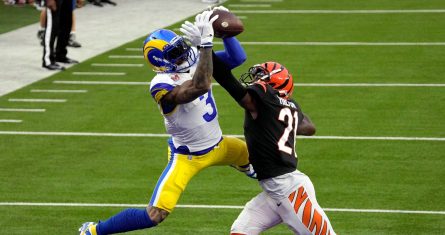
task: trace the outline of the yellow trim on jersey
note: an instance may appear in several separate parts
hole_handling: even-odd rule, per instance
[[[163,108],[161,103],[161,99],[170,91],[163,89],[159,88],[161,89],[155,89],[154,91],[157,91],[154,98],[156,102],[159,106],[162,114],[166,116],[168,116],[174,113],[177,109],[179,105],[177,104],[170,112],[166,113]],[[160,90],[158,91],[156,90]]]
[[[159,90],[155,95],[154,98],[157,103],[160,104],[161,99],[166,95],[164,94],[166,94],[170,91],[163,89],[156,89]],[[155,90],[151,92],[157,91]]]

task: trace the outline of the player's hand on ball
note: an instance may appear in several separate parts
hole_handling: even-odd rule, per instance
[[[192,46],[196,47],[200,45],[201,43],[201,32],[198,27],[194,24],[188,21],[185,21],[184,24],[181,25],[180,31],[186,36],[183,37],[187,39],[191,42]]]
[[[201,39],[200,46],[203,47],[211,47],[213,46],[213,42],[214,34],[213,27],[212,25],[215,20],[218,19],[219,15],[213,15],[212,17],[213,11],[205,11],[200,14],[197,15],[195,19],[195,24],[200,31],[201,33]]]

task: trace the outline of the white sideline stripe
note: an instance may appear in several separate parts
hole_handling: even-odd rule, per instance
[[[47,90],[37,89],[33,89],[29,92],[36,93],[86,93],[89,91],[85,90]]]
[[[34,206],[57,207],[146,207],[146,204],[122,204],[100,203],[55,203],[51,202],[47,203],[29,202],[0,202],[0,206]],[[341,208],[322,208],[326,211],[339,212],[346,212],[369,213],[387,213],[410,214],[428,214],[445,215],[445,211],[430,211],[408,210],[398,210],[376,209],[363,209]],[[178,205],[175,207],[182,208],[189,208],[212,209],[243,209],[245,206],[227,205],[191,205],[186,204],[182,205]]]
[[[98,63],[95,63],[91,64],[91,66],[98,67],[143,67],[143,64],[106,64]]]
[[[425,84],[395,83],[294,83],[295,86],[304,87],[304,86],[313,87],[445,87],[445,84]]]
[[[266,45],[287,46],[445,46],[445,42],[239,42],[243,45]],[[224,44],[221,42],[213,42],[216,44]]]
[[[141,55],[110,55],[109,58],[118,59],[126,58],[129,59],[142,59],[145,57]]]
[[[47,110],[45,109],[23,109],[7,108],[0,108],[0,111],[7,112],[44,112]]]
[[[262,8],[266,8],[271,7],[271,4],[229,4],[228,7],[231,8],[253,8],[257,7]]]
[[[294,83],[295,86],[304,87],[304,86],[313,87],[445,87],[445,84],[423,84],[401,83]],[[61,84],[74,84],[97,85],[150,85],[150,82],[136,82],[114,81],[73,81],[57,80],[52,83]],[[220,84],[216,83],[212,83],[213,86],[220,86]]]
[[[108,133],[86,132],[40,132],[18,131],[0,131],[0,135],[28,135],[51,136],[85,136],[108,137],[165,137],[170,137],[170,134],[141,133]],[[383,137],[361,136],[300,136],[297,138],[304,139],[315,139],[338,140],[389,140],[412,141],[445,141],[445,137]],[[235,137],[243,138],[243,135],[227,135]]]
[[[0,119],[0,123],[20,123],[23,121],[21,120],[7,119]]]
[[[72,72],[73,75],[89,75],[106,76],[123,76],[127,74],[124,72]]]
[[[445,13],[445,9],[413,9],[411,10],[232,10],[230,11],[236,14],[242,13],[261,14],[401,14],[424,13]]]
[[[339,140],[390,140],[409,141],[445,141],[445,138],[441,137],[386,137],[356,136],[298,136],[298,138],[303,139],[318,139]]]
[[[17,131],[0,131],[0,135],[26,135],[47,136],[81,136],[102,137],[170,137],[170,135],[168,134],[161,134],[139,133],[104,133],[82,132],[37,132]]]
[[[150,82],[133,82],[115,81],[67,81],[55,80],[57,81],[53,81],[53,83],[58,84],[74,84],[93,85],[150,85]]]
[[[14,99],[10,98],[12,99],[8,99],[8,101],[13,102],[34,102],[51,103],[62,103],[68,101],[65,99]]]

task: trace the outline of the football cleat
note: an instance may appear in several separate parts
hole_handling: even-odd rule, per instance
[[[76,37],[75,33],[70,33],[69,42],[68,40],[68,45],[69,47],[80,48],[81,46],[81,44],[80,43],[76,41]]]
[[[65,67],[58,65],[60,64],[54,63],[52,63],[48,65],[42,64],[42,67],[47,69],[50,70],[65,70]]]
[[[91,222],[85,222],[87,223],[83,223],[81,227],[79,229],[80,235],[97,235],[96,229],[97,223]]]
[[[197,53],[186,42],[184,38],[170,30],[164,29],[159,29],[149,35],[144,42],[143,47],[144,58],[153,68],[154,72],[163,72],[168,73],[185,71],[196,63],[197,59]]]
[[[247,85],[260,81],[267,83],[279,92],[280,97],[287,99],[292,96],[293,88],[294,88],[292,75],[289,72],[284,66],[276,62],[266,62],[262,64],[255,65],[249,69],[247,73],[243,74],[240,79],[244,83]]]

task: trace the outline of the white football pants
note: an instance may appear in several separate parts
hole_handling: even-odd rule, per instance
[[[302,173],[297,171],[273,178],[260,181],[263,191],[248,202],[243,210],[233,224],[231,230],[231,234],[255,235],[272,227],[281,223],[286,224],[295,234],[304,235],[316,234],[329,235],[336,235],[327,216],[317,202],[314,187],[308,176]]]

